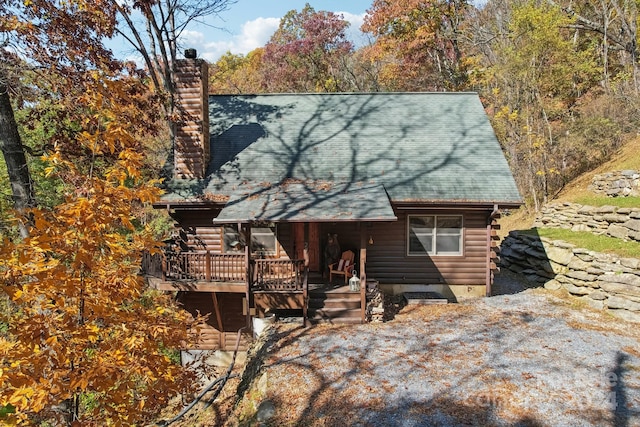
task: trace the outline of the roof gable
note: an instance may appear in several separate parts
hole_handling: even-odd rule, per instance
[[[206,179],[191,186],[184,194],[201,191],[205,193],[228,196],[247,183],[275,185],[288,179],[307,181],[330,181],[344,183],[369,182],[382,184],[393,202],[426,201],[519,203],[521,199],[509,168],[477,94],[473,93],[372,93],[368,94],[284,94],[262,95],[213,95],[209,97],[211,157]],[[179,184],[168,198],[179,197]]]

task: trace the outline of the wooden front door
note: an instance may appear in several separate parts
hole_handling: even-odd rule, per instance
[[[318,223],[310,223],[306,224],[300,223],[295,223],[293,228],[294,234],[296,253],[296,258],[301,259],[304,257],[303,253],[305,240],[309,245],[309,271],[320,272],[320,228]]]

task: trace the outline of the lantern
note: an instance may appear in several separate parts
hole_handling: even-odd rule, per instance
[[[358,278],[356,270],[352,270],[352,276],[349,281],[349,285],[350,291],[359,291],[360,289],[360,279]]]

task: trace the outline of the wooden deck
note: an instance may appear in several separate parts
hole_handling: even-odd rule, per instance
[[[332,284],[318,273],[309,273],[301,260],[261,259],[245,263],[247,259],[242,255],[223,256],[203,251],[177,254],[148,254],[144,257],[143,270],[151,287],[164,291],[179,291],[179,300],[192,315],[209,314],[207,320],[200,326],[201,334],[199,340],[191,348],[210,349],[229,349],[235,339],[237,331],[244,326],[250,334],[251,317],[264,317],[267,312],[298,311],[306,323],[364,323],[366,300],[364,292],[354,292],[337,279]]]
[[[304,267],[304,260],[272,259],[261,259],[251,260],[247,255],[239,254],[221,254],[208,251],[195,251],[151,253],[143,254],[142,273],[147,276],[152,287],[161,290],[173,290],[197,292],[246,292],[248,287],[253,291],[292,292],[306,292],[306,271]]]

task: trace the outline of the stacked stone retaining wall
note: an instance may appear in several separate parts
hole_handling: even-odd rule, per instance
[[[595,207],[572,203],[553,203],[545,206],[535,220],[533,226],[538,227],[563,228],[575,231],[586,231],[601,235],[606,235],[626,240],[640,241],[640,208],[626,208],[610,206]]]
[[[566,242],[548,239],[519,231],[512,231],[502,242],[499,266],[523,276],[530,282],[541,285],[549,289],[558,289],[563,288],[595,308],[609,311],[611,314],[629,321],[640,322],[640,259],[619,257],[609,254],[600,253],[577,247]]]
[[[589,188],[592,191],[599,194],[605,194],[608,196],[613,197],[640,196],[640,172],[633,170],[623,170],[621,171],[613,171],[602,174],[595,175]]]

